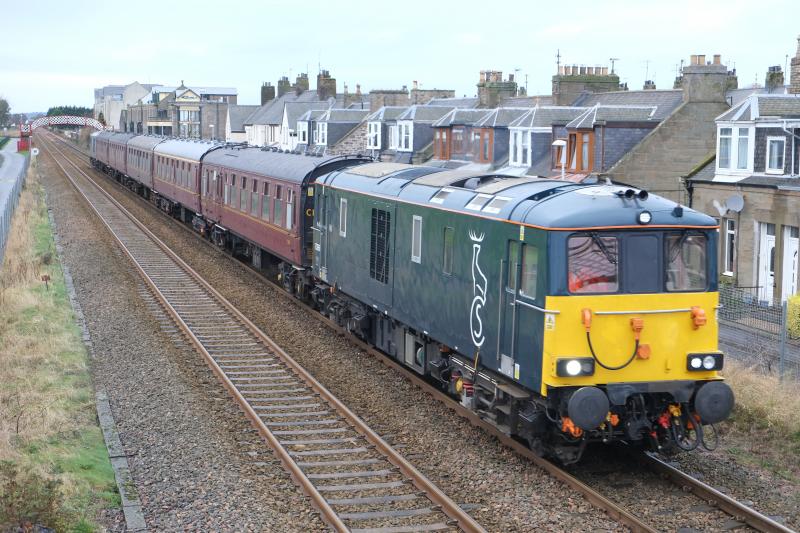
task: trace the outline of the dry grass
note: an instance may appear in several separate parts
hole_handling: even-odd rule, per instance
[[[0,460],[13,461],[22,471],[35,472],[44,478],[58,480],[71,521],[93,520],[100,497],[105,500],[104,506],[117,501],[113,474],[96,420],[92,385],[87,366],[87,355],[67,297],[63,274],[58,263],[38,175],[39,169],[33,167],[15,212],[4,262],[0,269]],[[42,275],[50,275],[49,289],[41,279]]]
[[[800,440],[800,397],[797,393],[799,383],[791,379],[782,382],[776,377],[764,375],[733,360],[727,359],[724,377],[733,390],[736,398],[736,406],[732,424],[740,431],[748,431],[749,429],[768,430],[776,437]]]

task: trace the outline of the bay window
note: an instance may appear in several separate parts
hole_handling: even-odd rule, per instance
[[[398,123],[398,150],[403,151],[412,151],[413,141],[413,137],[412,133],[413,123],[411,122],[404,123]]]
[[[381,122],[369,122],[368,125],[367,148],[372,149],[381,149]]]
[[[731,148],[732,128],[720,128],[719,133],[718,163],[719,168],[730,168],[731,154]]]
[[[327,145],[327,122],[321,122],[317,124],[318,130],[316,144],[323,145]]]

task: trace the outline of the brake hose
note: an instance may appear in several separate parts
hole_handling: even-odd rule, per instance
[[[592,356],[596,363],[603,368],[607,370],[614,371],[622,369],[628,366],[636,357],[638,352],[639,346],[639,339],[635,339],[635,344],[633,352],[629,359],[621,365],[617,366],[609,366],[600,361],[595,352],[593,348],[590,336],[590,332],[588,330],[586,333],[588,345]]]

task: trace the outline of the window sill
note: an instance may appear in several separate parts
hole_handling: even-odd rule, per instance
[[[720,275],[727,277],[732,277],[735,275],[734,272],[728,271],[724,272]]]
[[[766,171],[765,169],[765,174],[780,176],[786,175],[785,174],[783,170],[784,169],[777,170],[767,169]]]

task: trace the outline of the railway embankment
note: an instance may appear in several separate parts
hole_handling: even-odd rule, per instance
[[[93,392],[86,351],[67,295],[64,273],[58,260],[45,204],[44,193],[38,179],[38,169],[34,167],[30,171],[11,224],[5,257],[0,269],[0,530],[40,525],[61,530],[89,531],[113,525],[118,519],[120,502],[104,441],[96,420]]]

